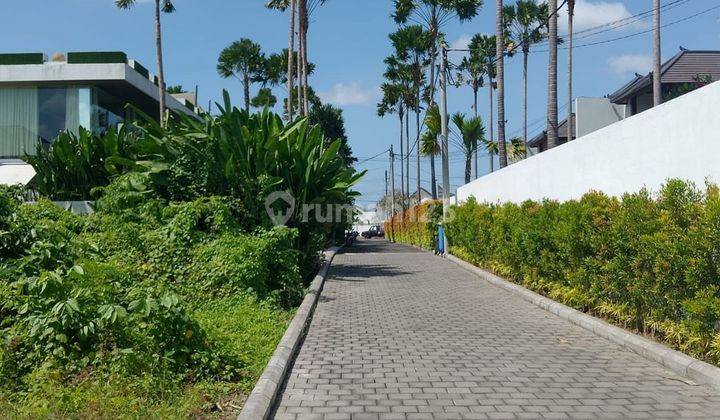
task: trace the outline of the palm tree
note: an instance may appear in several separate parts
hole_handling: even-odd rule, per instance
[[[573,140],[573,126],[572,122],[573,108],[573,42],[574,31],[573,29],[575,4],[575,0],[567,0],[568,14],[568,93],[568,117],[567,121],[568,133],[568,141]]]
[[[512,162],[516,162],[523,159],[527,156],[527,148],[526,143],[523,139],[518,137],[513,137],[510,141],[508,145],[508,153],[509,157]]]
[[[661,45],[660,22],[660,0],[654,0],[653,4],[654,10],[654,23],[653,54],[653,90],[654,106],[658,106],[662,103],[661,64]]]
[[[284,11],[289,7],[290,11],[289,40],[289,47],[287,51],[287,71],[286,80],[288,96],[288,99],[286,103],[286,112],[289,120],[292,121],[294,116],[294,111],[293,102],[290,98],[294,89],[294,77],[295,43],[295,33],[296,11],[297,0],[270,0],[265,6],[269,8]]]
[[[457,128],[462,141],[462,147],[465,154],[465,184],[469,183],[471,179],[471,167],[472,157],[478,147],[479,142],[485,141],[484,128],[480,117],[473,117],[468,119],[464,114],[457,113],[452,116],[452,120]]]
[[[161,13],[171,13],[176,10],[171,0],[155,0],[155,27],[156,49],[157,60],[159,101],[160,121],[164,125],[165,119],[166,102],[165,97],[165,82],[163,62],[162,43]],[[122,9],[128,9],[135,5],[138,0],[115,0],[116,6]]]
[[[528,137],[528,59],[531,46],[536,43],[541,41],[544,35],[540,29],[547,16],[547,4],[539,4],[531,0],[518,0],[514,6],[505,6],[505,18],[511,32],[510,37],[521,45],[523,56],[523,135],[522,140],[527,143]]]
[[[381,101],[377,106],[377,112],[378,116],[383,117],[389,114],[397,113],[400,123],[400,155],[401,181],[400,185],[401,189],[401,196],[405,196],[404,185],[404,166],[403,139],[405,111],[402,93],[403,87],[396,83],[389,83],[387,82],[382,85],[381,89],[383,93],[383,97]]]
[[[250,106],[250,87],[252,83],[262,82],[266,68],[266,60],[260,45],[247,38],[242,39],[234,42],[223,50],[220,54],[218,61],[217,70],[220,75],[225,78],[234,77],[242,82],[244,91],[245,110],[249,112]]]
[[[487,152],[489,156],[490,168],[490,173],[494,172],[494,158],[499,152],[499,150],[497,142],[487,139],[483,142],[483,146]]]
[[[421,94],[425,81],[425,68],[428,64],[428,52],[430,48],[430,37],[428,32],[423,29],[421,25],[411,25],[400,29],[389,36],[395,50],[395,56],[402,64],[410,74],[411,79],[411,88],[413,95],[412,103],[407,103],[407,110],[415,110],[416,124],[416,131],[415,148],[418,152],[416,155],[417,193],[420,198],[421,177],[420,174],[420,141],[421,129],[420,125],[421,99]],[[410,151],[408,134],[407,138],[408,158],[407,164],[409,164],[409,155]],[[406,125],[406,131],[409,130],[409,125]]]
[[[496,60],[497,76],[496,76],[498,95],[497,94],[498,126],[499,162],[500,168],[507,166],[507,154],[505,144],[505,132],[504,75],[505,39],[506,32],[504,21],[503,0],[496,0]]]
[[[431,193],[434,200],[438,198],[437,191],[435,164],[435,156],[441,153],[440,145],[437,140],[441,132],[441,118],[439,108],[436,104],[432,103],[428,108],[425,119],[425,124],[426,130],[422,138],[422,144],[421,151],[423,155],[430,157],[431,183]]]
[[[394,12],[392,16],[397,24],[405,24],[409,21],[422,25],[429,34],[430,50],[430,65],[429,92],[426,103],[430,104],[434,102],[435,67],[438,53],[437,44],[442,28],[452,20],[456,18],[462,22],[470,20],[476,16],[483,4],[483,0],[394,0]]]
[[[484,86],[484,77],[487,73],[487,68],[481,57],[477,51],[471,49],[469,55],[465,56],[458,67],[459,74],[458,76],[458,80],[463,81],[469,86],[471,87],[473,94],[473,104],[474,116],[478,117],[478,93],[480,88]],[[478,151],[476,147],[474,159],[474,176],[476,180],[478,177]]]
[[[405,185],[404,188],[405,192],[409,197],[409,171],[410,149],[409,115],[410,111],[419,107],[414,81],[416,70],[414,64],[401,61],[398,57],[393,55],[386,58],[385,61],[387,68],[384,77],[399,89],[400,100],[402,101],[405,120],[405,153],[406,153],[404,161],[405,167],[402,171],[405,175],[404,181]],[[401,164],[403,161],[403,152],[401,143]]]
[[[477,54],[477,60],[484,64],[485,73],[488,80],[489,101],[489,105],[490,137],[489,142],[495,145],[494,133],[493,102],[493,94],[494,84],[493,80],[496,74],[496,68],[495,64],[496,54],[496,35],[492,36],[477,34],[472,39],[469,45],[472,54]],[[491,172],[493,171],[495,154],[489,152],[489,160]]]
[[[548,67],[548,89],[547,118],[547,133],[548,149],[558,146],[558,111],[557,88],[557,42],[558,26],[557,13],[557,0],[549,0],[548,5],[549,18],[548,35],[549,56]]]

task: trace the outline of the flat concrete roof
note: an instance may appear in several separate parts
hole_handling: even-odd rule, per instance
[[[154,100],[159,102],[159,95],[158,86],[127,64],[123,63],[102,63],[80,64],[69,64],[65,62],[47,62],[43,64],[17,65],[0,65],[0,86],[54,85],[61,84],[87,84],[112,82],[129,84]],[[166,93],[166,103],[168,108],[190,115],[197,115],[171,95]]]

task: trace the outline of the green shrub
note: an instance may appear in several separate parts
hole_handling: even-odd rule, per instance
[[[714,363],[720,363],[720,198],[717,187],[711,186],[703,193],[690,183],[670,179],[655,198],[645,190],[616,199],[592,191],[580,199],[561,203],[551,201],[496,205],[479,204],[473,199],[453,209],[454,218],[448,223],[447,231],[452,253],[472,263],[486,268],[575,308],[600,315],[618,324],[652,334],[677,348]],[[425,222],[425,226],[401,224],[395,237],[400,242],[418,244],[419,233],[435,224]]]

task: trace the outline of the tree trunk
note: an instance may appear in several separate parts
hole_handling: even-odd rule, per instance
[[[421,170],[420,135],[420,112],[419,107],[416,111],[416,121],[417,135],[415,144],[415,148],[417,153],[417,157],[416,161],[417,167],[416,169],[417,179],[416,185],[417,183],[418,204],[421,199]],[[418,101],[419,99],[419,93],[418,95]]]
[[[529,44],[526,40],[523,43],[523,145],[525,145],[525,156],[527,159],[528,124],[528,66]]]
[[[654,5],[654,24],[653,55],[653,92],[654,106],[658,106],[662,103],[661,62],[661,45],[660,22],[660,0],[654,0],[653,7]]]
[[[568,141],[572,141],[574,138],[573,107],[573,36],[574,32],[573,28],[574,12],[575,0],[568,0],[568,117],[566,125],[567,127],[567,131]]]
[[[496,79],[498,87],[497,110],[498,108],[498,140],[499,162],[500,168],[504,168],[508,163],[505,139],[505,109],[504,98],[505,94],[504,87],[504,56],[505,46],[503,16],[503,0],[496,0],[496,62],[497,72]]]
[[[401,190],[401,195],[404,203],[405,191],[405,181],[404,148],[404,113],[401,107],[399,112],[400,122],[400,158],[401,180],[400,184]],[[403,209],[404,205],[403,203]]]
[[[157,57],[158,75],[159,112],[160,113],[159,120],[162,125],[164,125],[165,121],[166,100],[165,99],[165,81],[163,63],[162,41],[161,18],[160,0],[155,0],[155,24],[156,46]]]
[[[434,150],[433,152],[430,156],[430,160],[431,180],[431,192],[433,200],[437,200],[437,186],[436,181],[435,162],[435,158],[434,160],[435,155]]]
[[[478,115],[478,89],[477,82],[473,87],[474,115],[477,119]],[[478,163],[479,146],[475,148],[474,155],[474,178],[477,179],[478,177],[478,167],[479,161]]]
[[[302,85],[303,87],[302,68],[303,44],[302,40],[303,34],[303,28],[302,9],[303,3],[301,0],[297,0],[298,16],[298,28],[297,32],[298,38],[297,70],[297,76],[298,80],[297,89],[297,100],[298,114],[302,116],[303,114],[303,92]]]
[[[466,154],[465,165],[465,184],[466,184],[470,183],[471,179],[471,171],[472,155],[472,151],[468,151]]]
[[[244,99],[244,103],[245,109],[249,114],[250,108],[250,82],[248,73],[247,72],[243,74],[243,83]]]
[[[494,134],[494,121],[493,110],[494,106],[493,101],[493,81],[492,77],[489,77],[489,101],[490,136],[490,143],[493,144],[495,143]],[[494,172],[494,153],[489,149],[489,153],[490,173]]]
[[[548,149],[555,148],[558,144],[558,113],[557,90],[557,36],[558,30],[557,26],[558,22],[557,17],[557,0],[549,0],[548,4],[550,13],[548,38],[549,51],[548,72],[548,92],[547,115],[547,137]]]
[[[411,154],[409,138],[410,138],[410,130],[409,126],[410,122],[409,117],[410,113],[409,107],[405,115],[406,121],[405,125],[406,133],[406,162],[405,160],[406,168],[406,190],[408,197],[411,195],[410,190],[410,154]]]
[[[309,116],[308,93],[308,66],[307,43],[307,38],[309,26],[309,20],[307,6],[307,0],[300,0],[303,4],[303,34],[302,38],[303,48],[302,66],[303,74],[303,112],[305,117]]]
[[[288,120],[292,122],[294,115],[293,97],[292,99],[294,87],[294,77],[293,70],[294,72],[295,38],[296,3],[296,0],[290,0],[290,28],[288,60],[287,79],[287,92],[288,90],[287,108]]]

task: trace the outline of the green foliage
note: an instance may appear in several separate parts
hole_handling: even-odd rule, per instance
[[[90,192],[93,188],[109,184],[111,177],[125,171],[134,164],[132,148],[133,139],[122,129],[118,132],[111,129],[101,137],[81,127],[78,135],[68,132],[63,133],[48,146],[38,143],[35,155],[26,155],[23,159],[35,169],[36,173],[29,186],[46,196],[61,200],[91,200]]]
[[[343,224],[322,223],[312,218],[305,224],[302,204],[351,204],[354,184],[360,178],[339,155],[341,141],[327,141],[319,128],[302,119],[285,126],[278,116],[268,112],[252,115],[231,106],[228,97],[220,116],[197,119],[176,115],[163,127],[150,119],[132,129],[132,136],[123,131],[99,137],[82,130],[78,137],[67,134],[30,161],[39,169],[35,189],[65,198],[98,197],[92,215],[75,216],[44,198],[26,204],[22,188],[0,187],[0,410],[22,417],[126,417],[134,406],[153,407],[171,417],[204,417],[223,399],[242,400],[240,393],[250,390],[284,330],[292,309],[302,301],[307,283],[318,266],[319,251]],[[273,227],[263,203],[271,191],[287,191],[297,199],[298,208],[285,226]]]
[[[581,310],[600,315],[620,325],[654,335],[681,350],[716,364],[720,363],[720,292],[718,256],[720,252],[720,196],[716,187],[710,185],[704,194],[692,184],[671,179],[655,198],[646,191],[625,195],[619,200],[592,191],[577,201],[494,205],[480,204],[472,200],[453,208],[453,217],[446,228],[452,253],[476,265],[484,267],[557,300]],[[417,245],[422,227],[397,225],[396,240]]]

